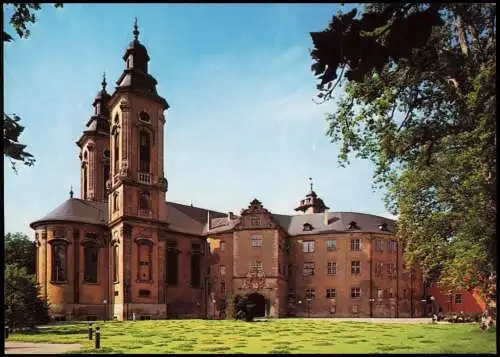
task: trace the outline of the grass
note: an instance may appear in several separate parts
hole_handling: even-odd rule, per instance
[[[83,345],[83,349],[70,353],[200,353],[209,354],[248,353],[293,354],[302,353],[496,353],[496,334],[493,329],[485,333],[480,331],[477,324],[381,324],[357,322],[334,322],[326,320],[285,319],[268,321],[264,323],[249,323],[240,321],[183,320],[120,322],[96,322],[101,328],[101,350],[94,350],[94,340],[89,341],[86,322],[53,326],[35,332],[15,333],[9,336],[9,341],[64,343],[79,343]]]

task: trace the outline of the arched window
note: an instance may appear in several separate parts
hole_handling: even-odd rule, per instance
[[[65,242],[58,242],[52,244],[52,261],[51,282],[66,282],[67,278],[67,262],[66,258],[67,254],[67,246]]]
[[[149,211],[150,209],[150,193],[147,191],[142,191],[140,192],[139,203],[139,209]]]
[[[142,130],[141,129],[139,137],[140,136],[139,140],[140,144],[139,150],[140,164],[140,172],[147,173],[151,172],[150,171],[150,136],[149,132]]]
[[[84,248],[84,282],[89,283],[98,283],[98,260],[99,246],[93,245],[86,245]]]
[[[119,118],[117,113],[115,116],[115,124],[113,137],[114,147],[114,169],[115,173],[118,171],[119,167],[119,155],[120,151],[119,142],[119,133],[118,128]]]
[[[110,152],[107,148],[104,152],[104,172],[103,183],[104,191],[102,192],[106,193],[107,192],[106,185],[107,180],[109,180],[110,170]]]
[[[113,195],[113,212],[117,211],[118,209],[118,192],[115,192]]]
[[[137,279],[143,281],[152,281],[152,242],[144,239],[138,240],[138,274]]]
[[[87,199],[88,189],[88,165],[85,161],[83,168],[83,199],[85,200]]]
[[[118,266],[119,258],[118,249],[118,245],[114,245],[113,248],[113,282],[116,283],[119,281],[118,276]]]

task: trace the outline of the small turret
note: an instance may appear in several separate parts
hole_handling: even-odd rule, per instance
[[[310,192],[306,195],[305,199],[300,200],[299,205],[294,211],[300,211],[304,214],[322,213],[329,209],[324,203],[322,199],[317,196],[313,189],[313,184],[312,179],[313,178],[309,177],[310,185]]]

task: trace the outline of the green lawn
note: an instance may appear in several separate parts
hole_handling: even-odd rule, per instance
[[[476,324],[381,324],[357,322],[333,322],[325,320],[284,319],[249,323],[241,321],[187,320],[150,321],[93,323],[101,327],[101,352],[108,353],[283,353],[496,353],[495,331],[481,332]],[[87,323],[74,323],[76,324],[54,326],[35,333],[15,333],[9,336],[9,341],[66,343],[80,343],[85,346],[79,353],[98,352],[92,348],[94,342],[87,339]]]

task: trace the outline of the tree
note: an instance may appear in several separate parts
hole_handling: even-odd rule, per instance
[[[5,264],[16,264],[26,269],[28,274],[35,274],[35,260],[36,248],[34,242],[30,240],[26,234],[17,232],[18,233],[7,233],[4,238],[4,260]]]
[[[336,89],[343,87],[337,111],[327,115],[328,128],[327,135],[340,144],[339,164],[346,165],[350,153],[375,162],[374,185],[387,190],[386,205],[392,214],[398,215],[397,233],[405,248],[405,255],[409,265],[420,261],[425,278],[433,271],[442,285],[450,289],[478,289],[485,294],[496,279],[496,4],[392,3],[366,6],[362,15],[357,17],[357,10],[335,16],[324,31],[311,34],[314,46],[311,55],[314,61],[311,69],[320,81],[317,87],[320,101],[332,100]],[[481,277],[483,284],[471,276]]]
[[[3,115],[3,138],[4,155],[8,157],[12,165],[12,169],[17,173],[16,166],[16,161],[19,161],[28,166],[33,166],[35,162],[34,156],[25,150],[26,146],[19,142],[19,137],[25,128],[20,123],[21,118],[15,114],[8,114],[4,112]],[[25,38],[29,37],[30,33],[28,26],[36,22],[35,12],[41,9],[41,5],[38,3],[5,3],[5,5],[13,7],[13,13],[9,21],[11,25],[16,31],[20,38]],[[10,42],[14,40],[12,36],[3,30],[3,42]],[[63,3],[55,3],[54,7],[62,7]]]
[[[6,264],[4,271],[4,293],[5,315],[8,324],[10,328],[33,327],[37,324],[43,324],[49,322],[48,308],[39,295],[39,289],[33,275],[28,274],[26,268],[20,266],[16,264]]]

